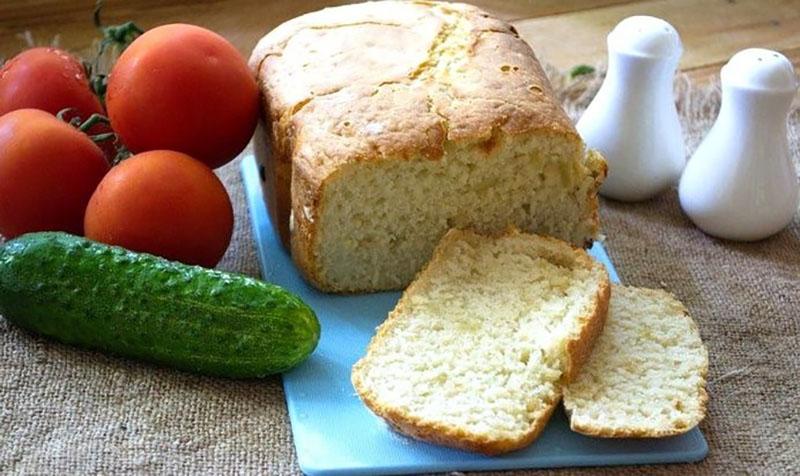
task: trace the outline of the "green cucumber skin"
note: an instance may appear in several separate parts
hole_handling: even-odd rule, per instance
[[[183,264],[58,232],[43,232],[24,235],[6,243],[0,250],[0,313],[18,326],[66,343],[166,365],[192,372],[234,378],[254,378],[285,371],[306,359],[316,347],[320,334],[319,323],[312,309],[296,296],[277,286],[247,277]]]

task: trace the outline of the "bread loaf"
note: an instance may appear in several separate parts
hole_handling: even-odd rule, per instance
[[[613,286],[606,325],[587,363],[576,380],[564,389],[564,406],[570,416],[570,423],[573,430],[584,434],[603,437],[663,437],[687,432],[704,419],[707,399],[705,381],[708,365],[708,356],[696,326],[683,305],[667,292],[622,286]]]
[[[263,94],[263,117],[255,138],[256,151],[264,173],[265,194],[272,221],[307,279],[322,290],[348,292],[400,289],[407,285],[426,262],[440,239],[452,226],[496,233],[511,225],[527,231],[555,236],[582,247],[598,234],[597,191],[607,169],[600,155],[587,150],[559,104],[531,48],[511,26],[470,5],[445,3],[385,1],[329,8],[290,20],[263,37],[249,59]]]
[[[560,400],[562,385],[575,377],[603,326],[609,297],[609,281],[605,269],[584,252],[561,241],[512,231],[498,237],[481,236],[472,232],[452,230],[442,239],[432,259],[407,290],[370,343],[366,355],[352,369],[352,381],[362,401],[401,433],[431,442],[493,455],[525,447],[539,435]]]

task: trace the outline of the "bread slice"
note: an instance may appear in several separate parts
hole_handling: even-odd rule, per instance
[[[583,251],[556,239],[510,231],[494,238],[467,231],[450,230],[437,247],[430,262],[409,287],[369,345],[366,356],[354,365],[351,380],[365,405],[399,431],[416,438],[448,446],[490,454],[508,452],[528,445],[538,436],[561,398],[561,384],[574,378],[604,323],[610,287],[606,270]]]
[[[405,288],[430,258],[437,243],[450,228],[467,228],[497,234],[512,225],[523,230],[558,237],[581,247],[595,238],[598,231],[598,189],[606,174],[606,162],[595,152],[588,150],[561,106],[532,50],[511,25],[473,6],[457,3],[385,0],[328,8],[287,21],[261,39],[249,59],[263,95],[261,125],[254,137],[255,152],[263,168],[264,193],[272,221],[306,279],[322,291],[357,292]]]
[[[614,285],[606,325],[587,363],[576,380],[564,389],[564,405],[570,417],[571,428],[577,432],[598,437],[661,437],[684,433],[698,424],[705,416],[707,397],[705,390],[708,356],[696,326],[683,305],[668,292]]]

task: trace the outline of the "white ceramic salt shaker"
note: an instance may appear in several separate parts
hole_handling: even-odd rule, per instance
[[[578,131],[588,146],[600,151],[608,161],[608,176],[600,190],[601,195],[624,201],[638,201],[650,198],[677,182],[686,161],[682,132],[674,100],[673,81],[682,51],[680,38],[676,30],[664,20],[648,16],[633,16],[621,21],[607,37],[608,53],[608,72],[600,89],[577,124]]]
[[[682,208],[694,223],[706,233],[723,238],[741,241],[754,241],[773,235],[789,224],[798,208],[798,188],[797,175],[790,156],[787,132],[787,120],[792,101],[798,89],[798,81],[790,60],[778,53],[767,49],[751,48],[736,53],[721,70],[722,102],[720,111],[715,123],[690,160],[680,181],[679,195]]]

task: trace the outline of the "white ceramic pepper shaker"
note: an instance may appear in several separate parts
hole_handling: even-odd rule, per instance
[[[790,60],[778,53],[767,49],[751,48],[736,53],[721,70],[722,102],[720,111],[715,123],[690,160],[680,181],[679,195],[682,208],[694,223],[706,233],[723,238],[741,241],[754,241],[773,235],[789,224],[798,208],[798,179],[790,156],[787,132],[787,121],[792,101],[798,89],[798,81]]]
[[[650,198],[677,182],[686,161],[682,132],[674,100],[673,81],[682,51],[680,38],[676,30],[665,20],[648,16],[633,16],[621,21],[607,37],[608,53],[608,71],[602,86],[577,124],[578,131],[589,147],[599,150],[607,160],[609,169],[608,176],[600,190],[601,195],[624,201],[638,201]]]

